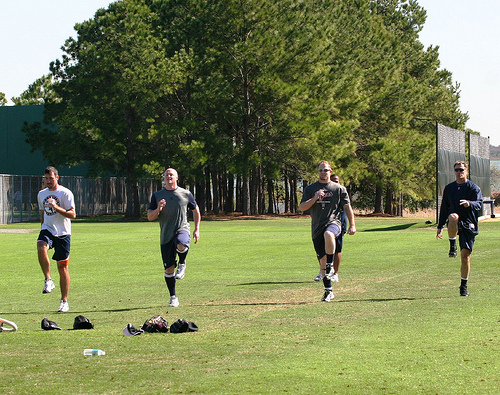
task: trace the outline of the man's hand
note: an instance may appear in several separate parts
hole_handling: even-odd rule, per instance
[[[459,203],[462,206],[466,207],[470,207],[470,201],[463,199],[461,199]]]
[[[443,235],[442,236],[443,230],[443,228],[439,229],[438,228],[436,238],[438,239],[442,239]]]
[[[323,189],[319,189],[316,193],[317,200],[319,200],[319,201],[323,200],[323,199],[325,195],[325,190]]]

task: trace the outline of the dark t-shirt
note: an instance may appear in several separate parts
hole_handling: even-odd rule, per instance
[[[316,201],[314,205],[308,210],[311,216],[312,239],[314,239],[323,233],[326,226],[333,224],[338,225],[339,229],[342,228],[342,214],[344,205],[350,204],[350,200],[346,188],[338,183],[330,182],[325,184],[318,181],[309,185],[305,188],[301,203],[306,201],[313,197],[318,190],[323,189],[325,190],[325,197],[321,200]]]
[[[166,204],[160,213],[158,218],[161,230],[160,235],[160,240],[161,244],[165,244],[171,241],[178,232],[182,230],[190,231],[190,227],[187,214],[188,209],[192,210],[196,208],[197,204],[191,192],[178,186],[175,190],[171,190],[163,189],[153,193],[151,200],[147,210],[155,210],[158,206],[158,202],[165,198]]]
[[[478,218],[481,210],[483,198],[481,190],[476,184],[469,180],[461,185],[455,181],[447,185],[443,192],[443,197],[441,205],[438,227],[439,229],[443,228],[450,214],[455,212],[459,217],[459,230],[467,230],[474,234],[478,234]],[[466,207],[459,204],[462,199],[470,201],[470,207]]]

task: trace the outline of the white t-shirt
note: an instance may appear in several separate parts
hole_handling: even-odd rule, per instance
[[[67,235],[71,235],[71,221],[69,218],[65,217],[53,209],[47,202],[48,198],[53,198],[56,202],[57,205],[67,210],[74,208],[74,197],[72,192],[68,189],[58,184],[57,190],[51,191],[47,188],[46,188],[38,192],[38,203],[40,210],[44,212],[44,221],[41,228],[43,230],[47,230],[57,237]]]

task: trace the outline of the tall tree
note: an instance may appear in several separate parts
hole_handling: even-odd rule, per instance
[[[28,132],[29,142],[35,147],[42,147],[45,155],[53,164],[62,163],[72,165],[89,160],[90,175],[114,174],[127,177],[127,217],[140,217],[138,179],[150,172],[161,172],[158,168],[148,166],[158,153],[159,135],[155,125],[161,98],[173,91],[174,87],[185,79],[187,66],[184,53],[180,52],[170,57],[166,56],[163,40],[152,33],[156,15],[141,1],[125,0],[110,4],[108,10],[100,9],[93,19],[75,26],[79,37],[68,39],[63,49],[63,58],[52,63],[51,70],[54,80],[54,89],[60,102],[46,102],[46,119],[58,125],[56,130],[33,128]]]
[[[56,102],[61,101],[57,97],[53,87],[52,78],[52,74],[42,76],[33,83],[18,97],[12,97],[12,102],[16,105],[36,105],[43,104],[49,102]]]
[[[377,52],[369,51],[363,59],[370,65],[364,74],[363,83],[369,104],[360,115],[360,126],[355,133],[358,144],[358,153],[368,170],[359,182],[373,187],[375,211],[384,211],[383,204],[384,196],[389,199],[396,194],[403,193],[414,194],[423,190],[414,179],[432,178],[433,173],[429,171],[434,152],[432,148],[434,135],[431,123],[424,127],[417,119],[449,119],[455,125],[464,120],[464,114],[459,111],[457,94],[446,75],[438,70],[439,63],[435,55],[435,51],[424,51],[423,46],[418,40],[418,35],[425,21],[425,12],[416,1],[385,0],[369,1],[370,21],[378,40],[383,39],[383,43]],[[386,201],[385,212],[392,213],[391,204]],[[430,198],[428,192],[422,198]],[[437,100],[431,102],[431,97]]]

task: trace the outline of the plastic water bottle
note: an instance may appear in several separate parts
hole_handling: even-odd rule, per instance
[[[105,351],[98,349],[85,349],[83,353],[85,357],[86,356],[90,356],[94,355],[101,356],[106,354]]]

